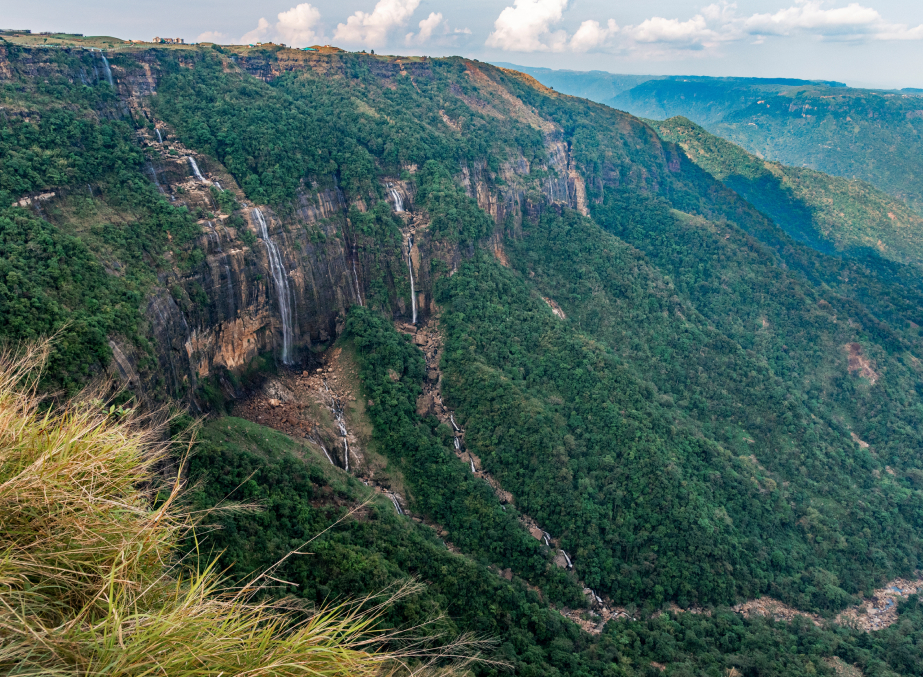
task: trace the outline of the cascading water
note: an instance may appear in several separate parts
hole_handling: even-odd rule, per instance
[[[410,280],[411,293],[412,311],[412,324],[417,324],[417,314],[416,297],[413,273],[413,265],[411,252],[413,247],[413,235],[410,235],[408,242],[408,250],[407,257]]]
[[[292,364],[291,353],[293,340],[292,325],[292,310],[290,300],[290,291],[288,281],[288,275],[284,267],[281,256],[275,244],[270,237],[265,219],[259,208],[254,208],[252,213],[259,226],[262,239],[266,244],[270,266],[270,271],[276,288],[283,333],[282,360],[283,364]]]
[[[353,249],[352,266],[357,295],[357,299],[360,306],[363,306],[358,279],[355,262],[356,256],[355,246]]]
[[[205,180],[200,171],[194,158],[189,155],[187,158],[189,162],[195,176],[197,180],[204,183]]]
[[[347,431],[343,411],[336,398],[330,390],[325,379],[322,382],[327,393],[331,395],[332,402],[331,409],[340,431],[344,446],[344,468],[348,473],[349,469],[349,450],[347,436]]]
[[[403,200],[401,194],[389,183],[388,185],[390,193],[394,201],[395,212],[404,212]]]
[[[157,136],[158,142],[163,145],[163,140],[160,131],[158,130],[160,129],[155,127],[155,132]]]
[[[405,514],[401,507],[399,502],[394,494],[389,493],[388,495],[395,507],[397,514],[402,516]]]
[[[149,166],[150,172],[155,183],[159,191],[163,194],[165,194],[165,192],[157,179],[157,175],[152,163],[149,162]]]
[[[101,53],[101,57],[103,64],[105,74],[109,85],[114,87],[113,80],[110,67],[108,61],[105,56],[105,55]]]

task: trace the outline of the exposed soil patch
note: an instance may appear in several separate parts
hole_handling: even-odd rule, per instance
[[[553,300],[547,297],[542,297],[544,301],[551,309],[554,315],[555,315],[561,319],[566,319],[565,314],[558,304]]]
[[[879,375],[874,369],[874,363],[862,354],[861,345],[856,342],[845,344],[844,348],[847,352],[848,358],[848,370],[850,374],[856,373],[860,376],[869,380],[873,385],[877,382]]]

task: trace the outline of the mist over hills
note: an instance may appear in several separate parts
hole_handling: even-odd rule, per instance
[[[548,88],[529,75],[470,60],[219,45],[83,49],[80,42],[39,49],[5,35],[0,49],[0,335],[11,342],[58,335],[40,387],[47,393],[73,392],[105,374],[123,383],[125,403],[152,409],[167,404],[207,417],[189,470],[195,509],[207,509],[230,497],[264,510],[222,514],[208,544],[233,582],[279,561],[272,597],[309,603],[369,593],[411,576],[425,582],[424,592],[389,611],[387,623],[402,628],[437,615],[442,631],[495,636],[496,656],[520,675],[831,675],[855,665],[867,675],[922,674],[923,612],[916,596],[923,545],[923,286],[920,281],[919,217],[892,197],[867,185],[767,162],[683,119],[656,123]],[[595,76],[586,93],[658,85]],[[798,83],[798,91],[842,93],[842,86]],[[497,665],[475,665],[475,675],[505,674]],[[776,98],[792,97],[790,83],[775,83]],[[317,533],[307,555],[287,556]]]

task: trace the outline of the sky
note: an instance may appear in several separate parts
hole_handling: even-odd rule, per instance
[[[28,3],[0,0],[0,28],[75,32],[140,40],[178,36],[189,42],[249,43],[274,41],[296,46],[327,43],[351,50],[372,50],[387,54],[459,55],[486,61],[577,70],[601,70],[615,73],[774,77],[838,80],[858,87],[923,87],[923,0],[739,0],[735,2],[697,2],[685,0],[411,0],[316,0],[300,3],[296,0],[160,0],[156,3],[126,0],[32,0]]]

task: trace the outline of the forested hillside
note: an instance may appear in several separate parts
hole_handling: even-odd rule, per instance
[[[652,125],[665,140],[679,144],[690,159],[766,214],[790,235],[822,251],[856,257],[879,257],[900,263],[923,264],[923,250],[918,234],[923,231],[923,218],[900,201],[861,181],[852,181],[804,168],[791,167],[763,160],[682,117],[675,117],[661,122],[651,121]]]
[[[426,583],[425,592],[394,609],[387,622],[407,627],[441,614],[438,630],[494,636],[497,656],[523,675],[832,674],[855,663],[866,675],[923,674],[923,615],[909,586],[890,601],[886,623],[849,625],[899,576],[917,585],[923,548],[923,287],[918,280],[917,218],[872,189],[767,164],[681,120],[660,125],[543,87],[529,76],[474,61],[240,47],[125,48],[102,55],[75,48],[29,49],[11,41],[0,45],[1,334],[13,342],[58,332],[58,350],[40,384],[44,392],[75,389],[107,373],[123,383],[122,403],[153,408],[167,403],[207,418],[188,468],[197,509],[231,500],[259,504],[263,511],[228,513],[202,543],[188,543],[191,558],[216,552],[234,581],[278,561],[276,595],[313,602],[372,592],[411,575]],[[746,611],[758,597],[788,606],[779,620]],[[364,500],[372,501],[345,522],[335,521]],[[477,674],[501,674],[498,666],[479,665]]]
[[[923,146],[923,101],[918,94],[820,86],[816,83],[739,82],[734,79],[701,81],[672,79],[644,83],[610,100],[607,104],[646,118],[660,119],[683,116],[763,158],[794,167],[805,167],[845,178],[862,180],[905,202],[919,213],[923,213],[923,185],[920,181],[920,159]]]
[[[538,69],[523,69],[543,83],[565,94],[584,97],[647,119],[660,120],[680,116],[706,128],[709,132],[732,142],[763,159],[798,168],[807,168],[848,179],[866,182],[906,203],[919,214],[923,214],[923,186],[920,182],[921,133],[923,122],[923,100],[917,90],[885,91],[854,89],[837,82],[797,80],[786,78],[718,78],[694,76],[625,76],[607,73]]]

